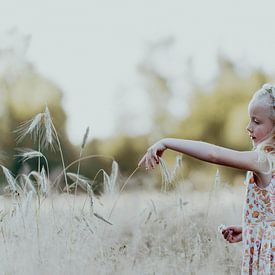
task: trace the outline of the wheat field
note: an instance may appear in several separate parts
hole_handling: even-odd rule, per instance
[[[24,198],[16,197],[10,198],[2,197],[0,201],[1,217],[0,251],[1,261],[0,273],[5,275],[14,274],[236,274],[240,273],[241,255],[241,244],[226,244],[217,228],[221,224],[235,224],[241,222],[241,216],[243,188],[228,190],[216,190],[204,193],[196,192],[184,192],[183,187],[169,193],[151,192],[124,192],[119,198],[110,218],[110,212],[118,195],[105,195],[99,198],[94,197],[91,204],[91,196],[57,195],[52,195],[38,203],[36,198],[29,195]]]
[[[213,182],[205,192],[198,191],[189,181],[178,178],[178,173],[181,169],[181,158],[177,156],[175,167],[170,171],[162,159],[160,169],[162,180],[160,190],[124,189],[130,180],[134,186],[136,169],[128,179],[120,183],[118,179],[118,163],[111,157],[113,167],[109,176],[102,168],[98,173],[103,177],[104,192],[100,197],[93,194],[93,181],[79,174],[81,162],[97,156],[82,156],[89,131],[88,127],[84,136],[78,160],[66,167],[58,134],[53,124],[48,107],[44,112],[37,114],[34,118],[20,126],[18,130],[19,142],[29,135],[33,136],[37,150],[29,149],[20,149],[18,155],[24,163],[30,159],[37,159],[37,169],[14,176],[5,166],[0,165],[5,177],[5,186],[0,197],[0,275],[20,275],[107,274],[239,274],[241,265],[241,244],[227,244],[218,230],[221,224],[240,224],[245,186],[231,187],[222,184],[218,173],[213,178]],[[55,148],[61,159],[61,173],[52,180],[47,159],[42,152],[49,147]],[[65,186],[62,193],[57,191],[61,178]],[[76,173],[69,172],[67,168],[77,163]],[[198,176],[197,181],[204,184],[205,178]],[[44,159],[45,166],[41,165],[40,159]],[[77,192],[77,188],[82,189],[82,193]],[[143,178],[146,186],[147,176]]]

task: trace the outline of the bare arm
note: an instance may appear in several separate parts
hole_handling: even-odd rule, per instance
[[[164,138],[150,147],[147,152],[141,160],[139,165],[145,164],[148,168],[154,168],[154,162],[158,163],[158,159],[163,153],[167,149],[169,149],[180,152],[201,160],[208,162],[231,167],[240,169],[253,171],[257,172],[259,171],[258,156],[257,152],[253,151],[238,151],[226,148],[203,142],[199,141],[187,140],[171,138]]]

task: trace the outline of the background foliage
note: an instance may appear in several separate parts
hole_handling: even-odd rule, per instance
[[[93,139],[85,146],[85,155],[100,154],[113,156],[118,162],[122,175],[129,175],[136,167],[139,159],[151,143],[165,136],[206,141],[219,145],[242,150],[249,150],[251,146],[245,128],[248,121],[247,106],[252,94],[266,82],[272,82],[273,78],[260,70],[250,68],[245,71],[222,55],[217,57],[218,73],[211,83],[202,83],[193,77],[191,63],[177,65],[186,67],[186,72],[176,77],[164,71],[156,60],[167,58],[166,51],[173,51],[173,42],[165,40],[150,46],[137,70],[143,87],[146,93],[150,108],[150,115],[151,127],[149,132],[141,136],[131,136],[125,132],[105,140]],[[47,103],[55,125],[59,132],[66,162],[70,163],[78,157],[79,146],[75,146],[69,141],[66,131],[66,114],[62,106],[63,92],[56,84],[42,75],[27,59],[25,54],[29,44],[29,37],[21,37],[22,46],[20,52],[15,48],[8,48],[0,49],[0,96],[1,100],[0,113],[0,147],[3,153],[3,161],[15,174],[24,168],[19,160],[12,157],[15,153],[14,148],[16,147],[14,130],[23,122],[30,119],[37,113],[42,111]],[[111,161],[101,158],[83,162],[80,173],[92,179],[101,167],[108,172],[111,168]],[[213,174],[215,166],[196,161],[184,156],[184,178],[191,177],[194,171]],[[45,153],[49,160],[52,171],[58,171],[60,161],[55,152],[49,151]],[[180,101],[185,113],[177,117],[173,111],[173,100]],[[175,93],[175,81],[184,81],[189,84],[189,89]],[[234,177],[239,175],[240,171],[227,169],[222,172],[234,182]],[[20,147],[33,147],[31,140],[25,139]],[[175,154],[167,154],[167,159],[170,163],[174,162]],[[36,166],[36,162],[29,162],[30,169]],[[154,174],[156,180],[158,182],[158,174]],[[122,124],[127,122],[121,121]]]

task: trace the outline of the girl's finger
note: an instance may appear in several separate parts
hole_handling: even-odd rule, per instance
[[[159,160],[156,152],[153,152],[152,155],[155,161],[158,162]]]
[[[224,238],[226,239],[229,233],[229,231],[225,230],[224,229],[223,234]]]
[[[226,239],[228,241],[232,240],[232,236],[231,233],[229,233]]]
[[[235,243],[240,241],[239,237],[237,236],[232,236],[231,240],[230,241],[231,243]]]
[[[229,231],[227,230],[225,230],[223,236],[224,234],[224,237],[226,240],[229,234]]]
[[[147,171],[149,168],[149,162],[148,164],[149,159],[148,161],[148,156],[146,156],[145,161],[145,166]]]
[[[156,164],[159,164],[159,158],[157,156],[156,160]]]
[[[233,235],[230,241],[232,243],[236,242],[236,239]]]
[[[152,158],[149,159],[150,168],[154,169],[154,162]]]
[[[143,164],[146,169],[146,154],[143,158],[142,162],[142,166]]]
[[[154,151],[152,148],[148,150],[147,154],[148,160],[148,164],[149,162],[150,168],[151,168],[153,169],[155,164],[154,161]]]
[[[231,238],[227,241],[230,243],[234,243],[236,241],[232,238]]]
[[[147,170],[150,169],[152,169],[154,166],[152,162],[151,157],[148,155],[147,154],[146,161],[146,166]]]

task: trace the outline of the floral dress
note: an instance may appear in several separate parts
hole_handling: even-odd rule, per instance
[[[275,173],[273,173],[271,183],[265,188],[261,188],[257,186],[252,172],[248,172],[246,183],[247,187],[243,215],[243,231],[242,235],[243,239],[243,253],[242,274],[256,275],[269,274],[275,275]]]

